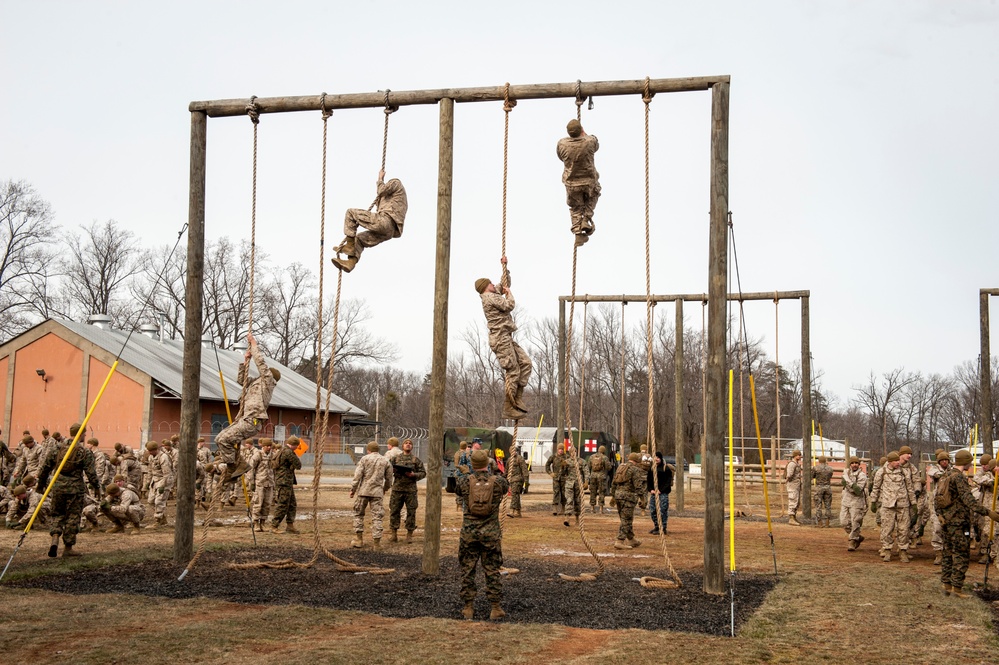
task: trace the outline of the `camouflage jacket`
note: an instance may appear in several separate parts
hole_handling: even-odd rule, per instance
[[[983,467],[979,467],[973,477],[973,495],[977,494],[977,498],[984,503],[986,496],[990,503],[993,484],[993,474]]]
[[[23,479],[25,475],[30,474],[38,478],[40,468],[45,458],[43,446],[35,442],[30,448],[24,444],[20,445],[15,453],[18,458],[14,471],[13,477],[19,479]]]
[[[278,454],[273,449],[269,453],[262,449],[253,457],[253,464],[252,468],[253,476],[253,481],[256,488],[261,488],[274,487],[275,483],[275,474],[271,463],[274,456]]]
[[[54,474],[65,456],[65,461],[52,489],[52,494],[85,494],[84,474],[89,483],[95,497],[103,497],[103,490],[96,472],[93,455],[78,445],[74,446],[72,452],[67,456],[69,442],[65,442],[49,454],[42,463],[39,473],[38,482],[38,487],[43,488],[47,487],[50,475]]]
[[[529,472],[528,465],[520,453],[511,453],[510,457],[507,463],[507,467],[506,476],[511,485],[518,482],[522,482],[527,479]]]
[[[393,476],[391,465],[387,459],[378,452],[370,452],[361,458],[356,467],[351,488],[351,494],[368,497],[383,497],[385,492],[392,486]]]
[[[624,474],[624,482],[613,484],[615,501],[621,502],[636,503],[642,499],[647,492],[647,487],[646,483],[647,473],[640,464],[629,461],[625,465],[625,467],[618,472]]]
[[[459,539],[465,542],[476,541],[494,545],[498,543],[502,536],[499,519],[499,511],[503,498],[509,490],[509,483],[502,475],[492,474],[487,470],[475,470],[470,475],[457,478],[456,494],[465,499],[464,504],[463,521]],[[489,517],[477,517],[469,513],[469,500],[470,485],[472,478],[487,478],[491,475],[495,479],[493,488],[492,509]]]
[[[277,454],[277,460],[273,463],[274,471],[274,482],[276,487],[291,488],[296,482],[295,471],[301,469],[301,461],[292,448],[290,448],[286,445],[282,445],[280,453],[272,453],[272,455]]]
[[[970,524],[972,514],[986,515],[989,511],[973,496],[970,485],[967,481],[967,476],[958,467],[950,466],[940,478],[949,478],[950,494],[952,498],[951,504],[942,510],[937,510],[937,515],[942,524],[965,525]]]
[[[169,487],[172,485],[174,472],[171,457],[169,454],[162,450],[156,455],[150,457],[148,465],[152,482],[157,483],[163,481],[165,487]]]
[[[418,481],[426,477],[426,473],[423,462],[420,458],[409,453],[402,452],[390,458],[386,457],[392,467],[394,480],[392,487],[393,491],[416,491]],[[406,473],[411,471],[414,475],[411,477]]]
[[[910,474],[900,466],[894,469],[887,463],[879,471],[875,479],[871,497],[871,501],[890,508],[894,507],[903,508],[916,505],[915,492]]]
[[[547,473],[557,480],[563,479],[567,475],[569,468],[567,455],[564,453],[558,453],[553,455],[546,461],[545,468]]]
[[[276,383],[260,351],[255,347],[251,350],[252,358],[258,369],[259,376],[251,380],[247,388],[234,422],[244,417],[259,420],[268,420],[267,410],[271,400]],[[238,381],[241,387],[247,379],[247,362],[239,364]]]
[[[134,453],[129,452],[119,458],[118,467],[118,474],[127,477],[127,483],[136,487],[141,487],[143,471],[141,465],[135,457]]]
[[[93,452],[95,464],[95,469],[102,485],[106,485],[110,483],[113,478],[113,471],[107,454],[102,451],[98,450]]]
[[[826,463],[822,463],[813,468],[812,473],[816,486],[830,486],[834,472],[831,466]]]
[[[802,468],[801,463],[793,459],[786,464],[785,473],[786,483],[790,485],[796,484],[800,484],[802,480]]]
[[[400,180],[392,178],[387,182],[378,181],[377,186],[377,210],[379,214],[384,214],[391,218],[396,227],[393,237],[401,237],[408,208],[408,201],[405,189]]]
[[[855,472],[848,466],[844,471],[841,480],[841,484],[843,488],[841,502],[842,505],[850,507],[866,507],[867,503],[867,475],[863,470],[859,469]]]
[[[591,473],[606,474],[610,471],[611,465],[609,460],[606,455],[598,452],[593,454],[588,458],[589,472]]]
[[[493,292],[483,292],[480,296],[488,330],[490,336],[506,333],[512,333],[518,329],[511,313],[515,307],[515,300],[511,292],[504,295]]]
[[[588,185],[596,183],[599,177],[594,164],[594,154],[599,148],[599,143],[597,137],[592,135],[582,135],[577,137],[564,137],[559,140],[556,147],[556,153],[564,165],[563,183],[570,186]]]

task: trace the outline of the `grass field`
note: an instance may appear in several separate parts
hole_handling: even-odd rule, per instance
[[[138,536],[81,533],[77,548],[87,556],[69,560],[46,558],[48,539],[44,527],[28,536],[0,589],[0,652],[5,663],[174,663],[178,662],[287,663],[646,663],[650,662],[815,663],[999,663],[999,642],[990,606],[976,597],[963,600],[941,595],[929,543],[916,549],[913,563],[883,563],[877,556],[877,535],[871,518],[865,532],[867,539],[858,552],[846,552],[846,536],[840,528],[793,527],[775,522],[772,549],[761,501],[751,488],[737,490],[738,508],[751,516],[736,521],[736,557],[739,574],[772,574],[776,552],[779,582],[733,639],[688,632],[582,629],[547,623],[495,623],[436,618],[391,618],[374,614],[304,606],[232,603],[209,597],[174,599],[138,594],[71,594],[12,586],[93,568],[158,560],[172,567],[172,530],[144,530]],[[508,559],[564,562],[570,574],[594,568],[575,528],[567,528],[547,510],[548,497],[534,492],[526,496],[525,519],[508,520],[503,550]],[[703,557],[702,496],[695,487],[688,495],[685,513],[670,518],[667,546],[673,564],[680,572],[702,572]],[[320,534],[327,547],[344,548],[352,530],[346,488],[341,486],[320,491]],[[644,534],[651,526],[649,519],[636,517],[636,532],[645,544],[627,556],[606,556],[607,567],[632,569],[635,575],[666,576],[657,540]],[[225,526],[209,530],[209,549],[218,555],[253,545],[243,512],[226,507]],[[304,561],[312,550],[311,493],[305,489],[298,494],[301,535],[257,533],[261,546],[300,546]],[[614,516],[585,516],[586,533],[599,554],[612,554],[618,519]],[[452,496],[444,494],[441,555],[455,555],[459,521]],[[677,592],[663,591],[650,594],[649,613],[669,607]],[[0,533],[0,551],[6,564],[20,532]],[[413,545],[393,544],[387,551],[422,555],[421,529]],[[968,582],[981,582],[984,567],[972,562]],[[368,548],[351,553],[352,560],[363,565]],[[577,583],[565,583],[564,592],[570,599]],[[336,586],[340,574],[331,571],[326,582]],[[255,584],[254,571],[246,571],[246,584]],[[601,608],[580,606],[578,612],[599,612]],[[990,569],[990,587],[999,575]]]

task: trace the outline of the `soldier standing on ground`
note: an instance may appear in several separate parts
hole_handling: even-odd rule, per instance
[[[79,556],[73,549],[79,529],[86,491],[84,480],[84,474],[96,498],[101,499],[103,493],[97,477],[92,454],[77,445],[69,453],[69,442],[64,442],[49,454],[42,463],[39,474],[39,484],[46,487],[50,477],[62,463],[62,468],[52,487],[50,494],[52,504],[51,515],[53,519],[50,534],[53,538],[47,555],[54,558],[57,554],[59,540],[61,535],[64,545],[63,557]],[[74,424],[69,431],[74,438],[82,427],[78,424]]]
[[[590,495],[589,501],[591,513],[603,513],[605,509],[605,497],[607,490],[607,475],[611,465],[606,455],[606,446],[599,446],[598,451],[588,458],[589,474],[588,486]]]
[[[646,477],[647,473],[641,463],[642,457],[640,453],[631,453],[628,457],[628,461],[618,469],[613,480],[614,492],[614,497],[620,521],[619,532],[614,545],[615,549],[631,549],[639,546],[642,542],[635,539],[633,526],[635,507],[639,502],[640,498],[646,494]]]
[[[379,444],[372,440],[367,446],[368,453],[358,461],[351,487],[350,498],[354,499],[354,518],[353,523],[355,536],[350,545],[356,548],[363,547],[364,518],[366,510],[370,505],[372,516],[372,533],[374,550],[380,549],[380,542],[383,532],[384,507],[383,502],[384,493],[392,486],[393,476],[391,464],[379,452]]]
[[[406,543],[411,543],[413,534],[416,529],[416,513],[418,506],[418,481],[426,477],[426,473],[423,462],[419,457],[412,454],[413,444],[412,440],[408,438],[403,442],[401,451],[390,459],[386,454],[386,459],[391,463],[394,477],[390,502],[390,542],[397,542],[397,532],[401,522],[401,513],[404,505],[406,509]]]
[[[273,451],[273,440],[269,438],[260,439],[261,448],[253,457],[253,465],[249,473],[253,475],[252,502],[251,517],[258,532],[263,532],[265,524],[273,504],[275,479],[272,461],[275,455]]]
[[[843,472],[841,482],[843,488],[841,498],[840,524],[847,533],[849,542],[848,551],[855,551],[864,538],[861,534],[863,520],[868,508],[867,501],[867,477],[865,472],[861,470],[861,460],[855,456],[850,458],[848,467]]]
[[[454,454],[453,460],[455,483],[461,477],[471,472],[470,452],[466,441],[460,441],[459,448]],[[463,511],[463,501],[461,495],[455,492],[456,507],[458,511]]]
[[[271,531],[278,534],[281,521],[286,520],[286,533],[299,533],[294,525],[297,509],[297,503],[294,491],[296,480],[295,471],[301,469],[301,461],[294,451],[301,441],[295,436],[291,436],[286,441],[279,452],[272,453],[276,456],[271,463],[274,470],[274,481],[276,494],[274,515],[271,525]]]
[[[576,450],[570,444],[566,456],[566,467],[563,494],[566,504],[566,512],[572,512],[577,525],[582,508],[583,486],[586,482],[586,462],[576,454]],[[567,519],[564,524],[568,525]]]
[[[889,562],[894,541],[898,542],[900,560],[905,564],[911,560],[907,553],[909,545],[910,524],[917,511],[915,492],[910,474],[901,468],[900,456],[897,451],[891,451],[887,457],[887,463],[878,474],[871,497],[871,510],[879,513],[881,517],[881,549],[879,553],[885,562]]]
[[[503,417],[518,420],[523,418],[528,410],[523,400],[523,394],[532,373],[532,363],[525,351],[513,340],[513,333],[518,329],[512,315],[516,303],[513,294],[507,286],[501,285],[497,288],[488,278],[483,277],[475,281],[475,289],[479,293],[489,333],[488,343],[505,373],[504,385],[505,397],[503,412]],[[506,257],[502,257],[501,261],[505,273]]]
[[[33,437],[29,434],[25,434],[21,440],[21,444],[16,452],[18,459],[12,476],[11,485],[23,482],[23,478],[28,475],[38,477],[40,467],[45,457],[43,454],[43,448],[36,443]]]
[[[832,499],[831,480],[834,472],[825,456],[820,456],[812,474],[815,483],[814,502],[816,509],[816,524],[820,527],[829,527],[832,510]]]
[[[955,455],[955,464],[946,470],[942,477],[935,500],[938,518],[942,524],[944,545],[942,556],[941,572],[942,592],[946,595],[953,594],[961,598],[967,598],[963,588],[970,557],[970,532],[972,515],[988,515],[993,521],[999,521],[999,512],[988,510],[973,497],[965,475],[972,462],[972,454],[964,449],[960,449]]]
[[[501,607],[502,591],[501,568],[503,564],[502,549],[502,534],[499,521],[499,508],[510,485],[503,476],[489,473],[489,457],[485,451],[479,450],[472,453],[472,475],[459,478],[457,492],[463,497],[465,506],[459,541],[458,557],[462,575],[460,597],[464,604],[462,615],[467,621],[474,617],[474,600],[477,592],[475,577],[477,565],[481,561],[486,583],[486,593],[491,605],[490,620],[498,620],[506,615]],[[490,498],[486,501],[484,494],[490,493]]]
[[[406,191],[400,180],[394,179],[384,182],[385,170],[379,170],[377,185],[376,211],[372,213],[363,209],[352,208],[347,210],[344,223],[345,239],[337,249],[337,253],[343,253],[348,257],[344,260],[334,256],[331,261],[341,270],[349,273],[356,265],[365,247],[375,246],[390,239],[401,237],[408,206]],[[358,226],[366,230],[357,232]]]
[[[173,482],[174,473],[170,455],[164,450],[160,450],[160,445],[155,441],[151,441],[146,444],[147,451],[149,452],[148,465],[150,475],[148,501],[154,508],[154,524],[150,528],[167,525],[167,519],[165,514],[168,495]]]
[[[802,487],[803,475],[801,463],[801,452],[796,450],[792,454],[792,458],[785,468],[785,476],[782,482],[786,485],[787,496],[788,500],[788,524],[796,526],[801,526],[795,517],[800,504],[800,495]]]
[[[950,465],[950,459],[948,453],[943,449],[936,449],[936,464],[928,466],[926,470],[927,482],[926,492],[930,510],[930,514],[928,523],[931,531],[931,546],[935,553],[933,565],[942,565],[943,537],[941,525],[936,512],[935,502],[936,488],[940,479]]]
[[[92,455],[93,455],[95,464],[95,469],[102,487],[104,487],[112,482],[113,476],[112,469],[108,455],[99,449],[99,441],[95,438],[89,438],[86,442]]]
[[[552,479],[552,515],[561,515],[565,513],[565,479],[568,469],[568,461],[566,456],[564,444],[558,444],[556,450],[556,454],[549,457],[545,464],[545,471]]]
[[[586,134],[579,120],[574,119],[569,121],[566,128],[568,136],[558,140],[556,151],[558,156],[565,166],[562,179],[566,189],[566,200],[571,212],[571,229],[575,237],[575,245],[578,247],[586,243],[595,228],[593,221],[594,208],[600,196],[599,175],[594,166],[594,154],[599,148],[598,137]]]
[[[507,517],[522,518],[521,497],[525,483],[529,474],[529,468],[521,453],[519,444],[512,444],[511,453],[507,462],[506,477],[510,486],[511,500]]]

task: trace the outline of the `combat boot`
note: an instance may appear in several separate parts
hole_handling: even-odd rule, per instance
[[[345,261],[334,256],[331,260],[336,267],[342,271],[348,273],[356,266],[358,259],[355,257],[348,257]]]
[[[105,532],[109,534],[120,533],[124,531],[124,527],[120,524],[116,524]]]
[[[884,562],[890,562],[891,560],[891,552],[889,551],[882,550],[881,554]]]
[[[983,554],[979,560],[978,561],[979,564],[985,565],[989,563],[990,559],[988,554]]]
[[[517,509],[516,512],[516,517],[518,518],[522,518],[522,514],[521,509]]]
[[[52,558],[56,557],[58,552],[59,534],[53,534],[52,537],[50,547],[48,551],[48,557]]]
[[[336,252],[351,256],[356,253],[356,241],[354,236],[350,236],[345,238],[343,242],[336,248]]]
[[[73,546],[69,545],[65,545],[62,557],[78,557],[82,555],[80,553],[73,550]]]
[[[275,533],[280,533],[279,528],[279,523],[272,523],[271,528],[271,532],[277,534]]]
[[[491,610],[489,618],[490,621],[496,621],[502,619],[506,615],[505,611],[501,608],[499,603],[492,603]]]
[[[261,520],[257,520],[256,527],[256,531],[261,533],[264,532],[264,520],[260,519]]]
[[[359,548],[363,547],[363,533],[356,533],[350,544],[354,548]]]
[[[964,599],[968,598],[970,594],[966,593],[963,587],[953,586],[951,590],[952,595],[958,598]]]
[[[937,555],[933,559],[933,565],[938,566],[943,563],[943,552],[937,550]]]
[[[379,538],[373,538],[373,549],[376,550],[381,550],[381,546],[380,543],[381,539]]]
[[[414,531],[412,530],[407,530],[405,541],[408,544],[413,542],[413,537]]]
[[[943,584],[942,587],[942,594],[945,596],[950,596],[952,591],[952,586],[949,584]]]
[[[301,533],[295,526],[293,522],[286,522],[286,528],[285,533],[296,534]]]
[[[391,529],[390,532],[389,542],[398,542],[398,538],[397,535],[398,529]]]
[[[639,541],[633,538],[631,538],[626,541],[626,544],[630,546],[632,548],[636,548],[640,546],[641,545],[641,541]]]
[[[465,620],[472,620],[474,615],[474,601],[470,600],[465,602],[465,604],[462,610],[462,615]]]
[[[800,526],[800,524],[796,519],[796,515],[793,515],[789,516],[788,524],[794,526]]]
[[[849,551],[854,551],[856,550],[859,543],[859,541],[855,540],[850,540],[850,543],[847,549]]]
[[[902,549],[899,553],[899,558],[902,563],[907,563],[911,561],[911,557],[908,555],[907,550]]]
[[[627,544],[624,539],[616,539],[614,545],[615,549],[626,550],[631,548],[631,546]]]

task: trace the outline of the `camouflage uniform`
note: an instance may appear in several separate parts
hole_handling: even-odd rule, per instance
[[[157,448],[157,453],[150,455],[148,464],[150,472],[150,485],[147,499],[150,505],[154,505],[154,517],[160,524],[166,520],[165,513],[169,490],[172,485],[174,473],[170,455],[165,451]]]
[[[262,527],[268,517],[274,502],[275,473],[271,463],[273,458],[279,454],[272,450],[261,449],[251,458],[250,469],[247,474],[253,492],[252,509],[252,520]]]
[[[416,513],[418,506],[418,492],[417,485],[418,481],[426,477],[426,473],[423,462],[416,456],[411,453],[401,452],[390,459],[386,454],[386,459],[392,466],[394,479],[391,490],[390,505],[390,528],[394,531],[400,527],[402,507],[406,507],[406,530],[411,533],[416,530]],[[408,476],[406,472],[413,472],[413,477]]]
[[[26,527],[41,498],[41,493],[29,488],[24,499],[19,501],[15,496],[11,497],[5,521],[7,528],[16,529]],[[48,520],[51,504],[51,499],[47,499],[39,513],[36,521],[45,525]]]
[[[488,343],[505,375],[504,384],[505,398],[503,414],[507,418],[519,419],[527,414],[522,395],[532,373],[532,363],[523,348],[514,341],[513,334],[518,328],[511,314],[516,304],[513,294],[507,288],[505,295],[489,290],[479,292],[489,334]]]
[[[0,482],[0,515],[6,515],[6,514],[11,503],[14,499],[10,490]]]
[[[199,446],[196,451],[196,455],[197,463],[201,465],[205,470],[205,477],[196,495],[196,501],[201,502],[212,495],[214,477],[215,477],[213,466],[210,471],[208,465],[212,462],[210,447],[206,446]]]
[[[383,498],[385,492],[393,485],[392,465],[379,452],[368,452],[357,464],[351,487],[351,496],[355,498],[353,506],[354,512],[353,526],[355,534],[363,534],[365,510],[370,506],[372,515],[372,537],[378,541],[382,537],[384,512]]]
[[[145,508],[136,492],[130,487],[120,487],[120,492],[116,495],[109,495],[108,499],[101,504],[101,512],[113,523],[119,527],[130,525],[137,529],[145,515]]]
[[[925,501],[922,483],[920,481],[920,473],[918,467],[907,460],[900,464],[900,467],[909,477],[915,493],[915,500],[913,503],[916,509],[916,519],[914,523],[910,518],[911,525],[909,538],[910,542],[914,546],[919,537],[918,528],[919,515],[925,506]]]
[[[15,453],[18,457],[12,477],[11,487],[23,481],[23,478],[28,475],[38,478],[41,465],[45,458],[43,447],[35,442],[31,437],[25,437],[31,441],[24,440]]]
[[[293,528],[297,509],[297,504],[294,492],[294,485],[296,481],[295,471],[301,469],[301,461],[292,448],[286,444],[281,446],[281,450],[271,454],[276,456],[272,463],[274,470],[274,481],[276,493],[272,523],[272,528],[277,529],[283,518],[289,527]]]
[[[608,473],[611,467],[609,459],[602,452],[597,452],[590,456],[587,461],[589,466],[589,471],[588,488],[589,486],[591,512],[596,512],[596,508],[599,502],[600,511],[603,512],[605,503],[605,496],[607,491]]]
[[[928,481],[928,490],[926,493],[930,512],[928,523],[931,533],[930,541],[932,548],[937,554],[941,561],[939,562],[935,559],[934,563],[942,563],[943,535],[941,525],[936,513],[935,502],[936,488],[939,480],[946,471],[938,463],[927,466],[926,473]]]
[[[142,486],[143,478],[143,472],[142,467],[131,450],[119,457],[117,466],[118,470],[118,474],[126,477],[128,483],[138,490]]]
[[[626,541],[630,542],[634,541],[633,523],[635,507],[641,498],[647,494],[646,480],[648,472],[641,466],[640,461],[633,461],[629,455],[629,460],[626,464],[624,469],[620,469],[615,477],[614,488],[614,495],[620,521],[619,532],[616,539],[622,543]],[[619,478],[622,482],[617,482]]]
[[[218,447],[217,459],[228,464],[236,461],[237,449],[244,439],[256,436],[264,422],[268,420],[267,410],[277,383],[257,346],[253,344],[250,349],[251,356],[258,369],[259,376],[250,381],[246,388],[239,410],[230,425],[221,431],[216,437],[215,442]],[[246,382],[248,374],[248,362],[244,362],[239,365],[237,380],[241,386]]]
[[[987,508],[991,506],[993,479],[993,473],[987,469],[986,465],[980,465],[977,469],[972,479],[972,494],[981,504]],[[985,556],[988,544],[988,520],[979,515],[975,515],[971,518],[973,529],[973,534],[977,535],[979,556]]]
[[[51,490],[50,495],[52,502],[51,512],[53,520],[49,533],[56,539],[60,534],[65,545],[70,549],[74,546],[79,528],[86,490],[84,479],[85,474],[95,497],[102,497],[102,492],[94,465],[93,455],[79,446],[74,446],[72,452],[68,455],[69,442],[64,442],[49,454],[42,463],[39,473],[39,486],[47,486],[50,477],[62,462],[62,469]],[[54,550],[50,549],[50,556],[55,556]]]
[[[879,472],[875,480],[871,500],[872,504],[878,504],[881,518],[881,553],[887,560],[897,536],[898,547],[902,554],[908,551],[911,513],[916,511],[916,497],[910,474],[900,466],[892,469],[890,461]]]
[[[802,469],[800,458],[793,458],[788,463],[785,469],[786,487],[788,502],[788,514],[789,518],[794,518],[800,506],[800,495],[802,487],[803,477]]]
[[[840,523],[846,533],[851,544],[850,549],[854,551],[862,539],[861,530],[863,523],[864,517],[868,509],[867,498],[867,474],[859,468],[855,472],[849,464],[843,471],[841,482],[843,488],[841,496],[841,508],[839,517]]]
[[[17,456],[10,450],[5,441],[0,438],[0,485],[6,486],[12,475],[17,461]]]
[[[582,486],[586,481],[586,461],[573,454],[567,455],[564,490],[564,494],[566,505],[566,512],[570,512],[577,517],[580,515],[582,506]],[[579,472],[577,475],[577,468]]]
[[[599,175],[594,166],[594,154],[600,148],[596,136],[583,134],[575,137],[571,136],[562,138],[558,141],[556,151],[558,156],[564,165],[564,170],[562,180],[566,188],[566,203],[570,207],[572,224],[571,229],[574,234],[588,236],[593,232],[594,226],[592,220],[594,209],[601,192],[599,181]]]
[[[510,486],[511,497],[510,506],[510,511],[518,517],[521,517],[521,496],[524,486],[529,474],[529,469],[527,463],[518,451],[512,451],[507,464],[506,477]]]
[[[955,465],[945,471],[941,478],[949,478],[951,505],[944,508],[937,506],[937,513],[942,526],[944,544],[941,567],[941,584],[960,590],[963,586],[970,558],[970,530],[973,516],[986,515],[989,511],[975,500],[963,471]]]
[[[90,452],[94,455],[95,469],[102,487],[111,483],[114,475],[108,455],[93,445]],[[95,438],[91,441],[97,441]]]
[[[372,213],[363,209],[351,208],[346,211],[344,223],[344,232],[346,239],[354,238],[354,243],[347,243],[344,253],[352,259],[359,259],[365,247],[372,247],[391,239],[401,237],[408,206],[406,191],[400,180],[394,178],[385,183],[380,179],[377,183],[376,211]],[[362,233],[357,233],[358,227],[365,229]]]
[[[545,470],[552,479],[552,509],[553,515],[560,515],[565,513],[565,482],[568,470],[568,460],[564,451],[551,455],[545,465]]]
[[[464,498],[463,522],[459,538],[458,558],[462,576],[459,595],[462,600],[468,603],[474,599],[477,591],[475,576],[477,564],[481,560],[486,583],[486,593],[490,602],[499,603],[502,599],[502,584],[500,570],[503,564],[502,547],[502,535],[499,519],[499,508],[510,485],[502,475],[493,475],[494,481],[491,514],[487,517],[477,517],[469,513],[468,500],[472,479],[484,480],[489,478],[490,474],[487,469],[477,469],[469,476],[458,478],[456,492]]]
[[[822,526],[824,521],[826,527],[831,519],[832,509],[832,497],[831,480],[834,472],[831,466],[825,462],[821,462],[813,468],[813,477],[815,481],[815,487],[813,495],[816,514],[817,524]]]

